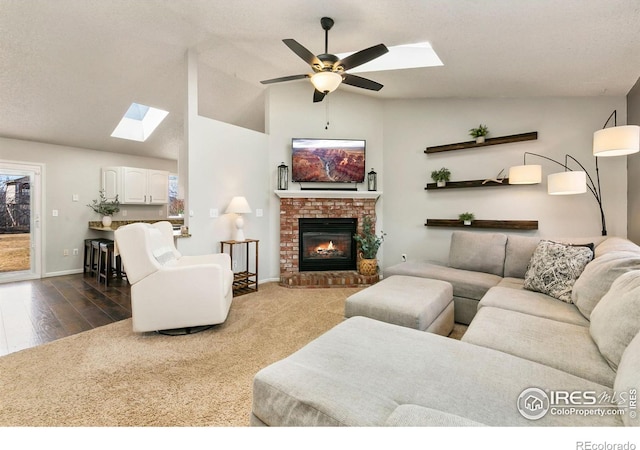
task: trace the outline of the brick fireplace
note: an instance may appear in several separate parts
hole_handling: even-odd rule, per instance
[[[299,221],[306,218],[323,219],[355,219],[357,223],[357,230],[361,230],[364,216],[370,216],[374,222],[376,217],[375,206],[379,193],[366,191],[323,191],[319,192],[311,191],[275,191],[280,198],[280,284],[289,287],[342,287],[368,285],[378,281],[378,276],[362,276],[354,270],[300,271],[299,249],[300,239]]]

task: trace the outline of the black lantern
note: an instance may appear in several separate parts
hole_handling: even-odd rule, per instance
[[[278,189],[281,190],[287,190],[288,188],[288,166],[283,163],[285,162],[282,162],[278,167]]]
[[[372,169],[368,174],[367,180],[368,182],[368,191],[376,191],[377,189],[377,173]]]

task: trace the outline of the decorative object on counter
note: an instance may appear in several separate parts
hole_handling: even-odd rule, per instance
[[[283,161],[278,167],[278,190],[287,190],[288,188],[288,177],[289,173],[288,171],[288,167]]]
[[[443,187],[447,184],[445,183],[450,180],[451,173],[449,169],[442,167],[441,169],[432,171],[431,176],[432,179],[436,182],[438,187]]]
[[[492,182],[500,184],[504,181],[505,177],[503,176],[502,175],[504,171],[504,169],[502,169],[495,178],[485,179],[482,183],[483,185],[487,183]]]
[[[236,231],[235,235],[234,240],[238,242],[242,242],[245,240],[243,228],[244,224],[244,220],[242,214],[252,213],[252,211],[245,197],[237,196],[233,197],[225,212],[225,213],[230,214],[236,214],[237,216],[235,221],[236,227]]]
[[[489,131],[487,126],[485,125],[480,124],[479,127],[475,128],[471,128],[469,131],[470,136],[474,137],[476,139],[476,143],[484,143],[485,141],[485,137],[488,135]]]
[[[373,168],[372,168],[367,177],[368,187],[368,191],[376,191],[377,189],[377,174],[374,170]]]
[[[466,212],[459,215],[459,220],[463,221],[464,225],[471,225],[471,223],[474,219],[475,218],[474,214],[469,212]]]
[[[381,232],[380,236],[376,235],[373,229],[373,224],[370,216],[365,216],[363,219],[362,230],[360,233],[354,235],[353,237],[360,249],[360,259],[358,263],[358,272],[362,275],[368,276],[377,274],[378,269],[377,258],[376,258],[379,248],[383,242],[385,234],[387,233]]]
[[[120,211],[118,195],[115,196],[114,200],[111,201],[107,200],[104,190],[99,190],[99,199],[92,200],[92,203],[87,205],[89,207],[95,212],[102,215],[102,222],[104,227],[110,227],[112,222],[112,215]]]

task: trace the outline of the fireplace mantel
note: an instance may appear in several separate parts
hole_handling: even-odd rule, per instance
[[[345,191],[337,190],[274,190],[276,195],[281,198],[336,198],[341,199],[345,198],[372,199],[376,199],[383,194],[381,191],[363,191],[343,190]]]

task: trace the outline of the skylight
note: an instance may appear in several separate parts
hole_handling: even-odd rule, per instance
[[[428,42],[410,44],[388,47],[389,52],[369,62],[348,71],[350,73],[368,72],[416,68],[424,67],[443,66],[442,62]],[[344,58],[351,53],[337,54],[338,58]]]
[[[167,111],[162,110],[151,107],[133,102],[111,135],[113,137],[143,142],[148,138],[167,115]]]

